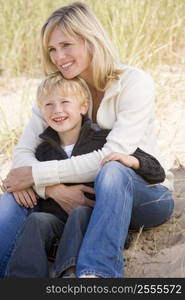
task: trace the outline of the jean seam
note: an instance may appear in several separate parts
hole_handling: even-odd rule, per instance
[[[128,182],[125,189],[124,194],[124,199],[125,199],[122,211],[122,215],[121,220],[122,221],[120,225],[120,232],[122,227],[123,229],[123,221],[124,219],[123,214],[123,210],[124,212],[126,205],[127,207],[128,198],[127,200],[128,196],[129,187],[132,187],[132,178],[129,174],[128,176]],[[118,266],[120,263],[120,257],[116,258],[116,260],[114,269],[117,270]],[[116,273],[120,275],[124,275],[119,273],[121,272],[115,272],[115,276],[116,274]],[[120,242],[120,249],[121,247],[121,240]],[[121,234],[120,235],[121,237]],[[122,250],[123,252],[123,249]]]
[[[26,222],[27,217],[26,217],[22,224],[22,225],[18,231],[17,232],[15,236],[15,239],[11,249],[9,252],[10,254],[7,266],[5,271],[5,275],[8,276],[8,271],[10,262],[13,255],[16,250],[17,247],[16,247],[18,239],[19,236],[22,230],[24,225]]]
[[[71,258],[67,260],[68,261],[64,263],[58,266],[58,264],[55,269],[54,274],[56,277],[60,276],[65,270],[73,266],[76,266],[77,257],[71,257]]]

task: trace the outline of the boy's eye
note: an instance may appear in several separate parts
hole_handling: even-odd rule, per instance
[[[51,106],[53,104],[51,103],[46,103],[45,106]]]

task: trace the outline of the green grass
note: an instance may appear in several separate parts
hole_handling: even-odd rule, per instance
[[[172,94],[172,100],[182,100],[182,94],[184,97],[184,83],[180,83],[180,76],[176,81],[177,86],[176,91],[172,80],[168,76],[164,78],[164,67],[168,66],[169,71],[173,74],[174,70],[184,70],[185,60],[185,1],[181,0],[87,0],[82,2],[88,3],[93,9],[100,20],[103,24],[109,36],[116,46],[123,63],[139,67],[149,71],[157,82],[159,86],[157,97],[157,108],[159,115],[163,113],[163,109],[167,104],[167,94]],[[72,1],[64,0],[0,0],[0,79],[5,78],[7,79],[0,82],[0,87],[3,88],[8,85],[9,79],[23,76],[27,78],[39,78],[43,75],[41,66],[39,44],[39,36],[42,25],[51,12],[60,7]],[[22,121],[22,109],[19,111],[20,117],[17,123],[12,127],[7,120],[7,114],[3,113],[4,104],[0,103],[1,108],[0,112],[1,116],[0,143],[0,153],[10,153],[24,127],[25,119]],[[30,106],[24,96],[22,102],[22,106],[25,114],[29,117],[30,111]],[[19,84],[17,88],[23,88]],[[12,107],[17,105],[12,103]]]

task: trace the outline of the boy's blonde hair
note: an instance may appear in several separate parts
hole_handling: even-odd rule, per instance
[[[59,94],[60,94],[64,97],[74,96],[79,102],[81,106],[85,101],[89,101],[91,98],[90,92],[88,87],[86,83],[82,78],[76,77],[72,79],[66,79],[62,76],[60,72],[58,71],[59,72],[52,73],[49,75],[44,79],[42,81],[37,90],[37,102],[39,106],[40,107],[41,107],[43,98],[53,92],[53,90],[58,90]]]
[[[58,9],[52,13],[43,26],[41,32],[41,40],[42,56],[43,66],[46,74],[49,74],[50,72],[57,71],[57,67],[51,61],[48,49],[48,42],[51,34],[55,28],[60,28],[65,34],[74,38],[81,38],[85,41],[86,45],[89,45],[92,52],[92,63],[91,61],[93,82],[96,89],[101,91],[105,91],[109,83],[111,83],[113,79],[118,79],[118,75],[123,72],[119,69],[120,62],[115,50],[112,45],[112,43],[107,36],[103,27],[94,14],[90,8],[84,3],[79,2],[75,2],[71,4]]]

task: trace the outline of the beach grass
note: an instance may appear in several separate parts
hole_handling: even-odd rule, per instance
[[[169,101],[181,101],[184,96],[184,84],[181,80],[185,65],[185,1],[179,0],[94,0],[81,1],[89,4],[105,27],[108,34],[115,45],[123,63],[144,69],[150,73],[156,81],[158,86],[157,93],[157,113],[159,117],[163,114],[163,110]],[[60,7],[71,2],[66,0],[34,0],[30,1],[22,0],[0,0],[0,35],[1,39],[0,48],[0,100],[4,98],[4,93],[15,94],[15,99],[10,101],[0,101],[1,126],[0,133],[0,153],[10,154],[19,137],[28,118],[31,112],[30,97],[25,97],[26,93],[30,96],[30,86],[25,84],[25,79],[33,80],[36,86],[35,79],[40,79],[43,75],[41,64],[40,51],[39,46],[40,32],[42,25],[51,12]],[[18,117],[16,122],[9,122],[14,116],[13,112],[15,107],[17,108],[17,96],[22,104],[16,114]],[[20,83],[16,78],[24,78],[24,84]],[[5,113],[7,104],[12,108]],[[23,120],[21,115],[23,111],[25,116]],[[20,88],[23,92],[20,96],[19,92]],[[12,93],[12,85],[14,86]]]

